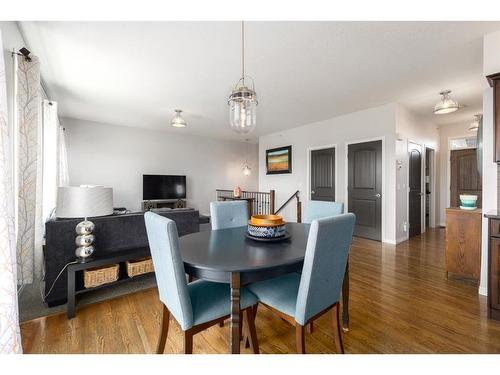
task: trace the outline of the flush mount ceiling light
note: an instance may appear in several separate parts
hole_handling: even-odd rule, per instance
[[[445,90],[439,93],[442,97],[440,101],[435,105],[433,113],[436,114],[446,114],[454,112],[458,110],[459,108],[459,103],[454,100],[450,97],[451,90]]]
[[[177,109],[175,111],[176,113],[172,119],[171,122],[171,126],[176,127],[185,127],[187,126],[187,122],[183,119],[182,114],[181,115],[182,111]]]
[[[480,122],[482,118],[482,114],[478,114],[474,115],[474,120],[470,125],[468,129],[470,131],[478,131]]]
[[[236,133],[245,134],[249,133],[255,129],[256,125],[256,109],[258,102],[253,79],[249,76],[245,76],[244,33],[244,21],[242,21],[241,26],[242,48],[241,54],[242,56],[242,72],[241,77],[229,97],[228,104],[230,108],[230,126]],[[251,88],[246,84],[250,80],[251,82]]]

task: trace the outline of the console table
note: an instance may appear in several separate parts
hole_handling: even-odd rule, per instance
[[[100,256],[96,256],[84,263],[72,263],[67,268],[67,316],[69,320],[75,317],[76,301],[76,297],[81,294],[107,287],[114,286],[118,284],[132,280],[136,280],[150,275],[149,273],[131,278],[127,275],[125,264],[126,261],[133,260],[145,257],[150,256],[150,252],[149,247],[143,247],[139,248],[135,248],[114,253],[110,253]],[[118,280],[111,283],[104,284],[96,287],[86,288],[76,285],[76,273],[92,268],[119,263],[119,275]]]

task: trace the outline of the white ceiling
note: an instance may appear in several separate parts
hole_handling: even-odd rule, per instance
[[[500,29],[500,22],[247,22],[246,27],[246,71],[254,78],[259,99],[257,127],[252,137],[302,125],[362,109],[397,101],[440,124],[470,121],[474,113],[481,112],[485,80],[482,74],[482,35]],[[42,60],[42,77],[52,98],[59,102],[61,116],[129,126],[149,128],[223,138],[239,138],[229,130],[227,98],[240,73],[240,22],[21,22],[20,26],[30,48]],[[452,96],[466,107],[453,114],[434,117],[431,113],[442,89],[453,89]],[[184,109],[188,127],[180,130],[170,127],[169,123],[175,108]]]

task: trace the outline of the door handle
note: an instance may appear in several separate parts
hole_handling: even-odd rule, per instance
[[[381,197],[381,194],[379,193],[377,194],[375,194],[374,197],[379,198]]]

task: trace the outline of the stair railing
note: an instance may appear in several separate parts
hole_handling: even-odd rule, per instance
[[[297,218],[297,222],[299,223],[301,222],[302,214],[302,203],[300,200],[299,194],[299,190],[298,190],[293,194],[291,195],[279,209],[274,212],[274,214],[277,214],[293,200],[293,198],[296,198]]]

